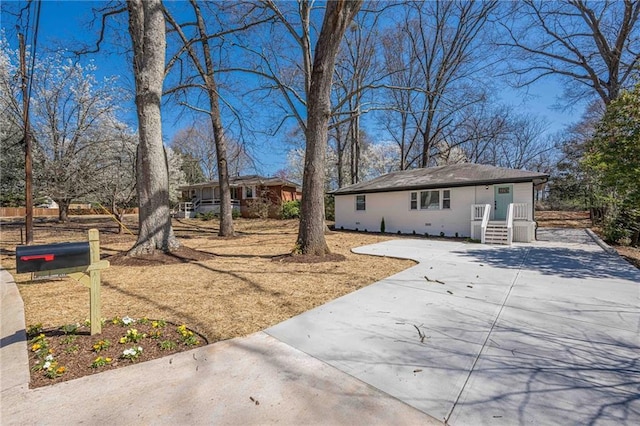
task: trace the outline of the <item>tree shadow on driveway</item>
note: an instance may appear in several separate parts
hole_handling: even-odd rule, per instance
[[[569,247],[547,247],[535,246],[533,247],[513,247],[497,248],[493,250],[479,249],[473,249],[453,252],[466,259],[477,263],[484,264],[497,268],[520,269],[540,272],[545,275],[552,275],[564,278],[583,279],[618,279],[631,281],[635,283],[640,283],[640,271],[634,268],[616,255],[611,255],[603,251],[594,251]]]
[[[492,340],[472,374],[469,387],[465,391],[451,418],[452,424],[464,424],[471,419],[487,421],[497,418],[519,424],[531,423],[534,419],[543,424],[552,419],[562,419],[563,424],[636,424],[640,417],[640,394],[636,391],[640,385],[640,359],[637,354],[640,348],[630,333],[625,336],[601,330],[596,332],[586,330],[579,324],[565,324],[561,327],[524,327],[504,322],[492,332]]]

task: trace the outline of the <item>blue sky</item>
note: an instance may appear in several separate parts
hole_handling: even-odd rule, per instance
[[[96,40],[98,36],[97,26],[89,30],[87,24],[93,18],[92,7],[103,5],[103,2],[44,0],[42,6],[38,42],[38,51],[43,52],[47,49],[63,46],[72,47],[77,42],[89,43]],[[499,96],[502,101],[514,107],[518,112],[529,115],[533,114],[545,118],[549,124],[548,134],[560,131],[564,126],[579,119],[582,112],[582,108],[576,108],[572,111],[563,111],[552,108],[556,101],[556,96],[561,93],[561,85],[550,78],[528,88],[528,97],[523,90],[517,91],[509,88],[505,85]],[[93,61],[98,68],[98,78],[114,75],[118,75],[122,84],[132,89],[131,67],[123,53],[128,41],[128,34],[116,34],[120,39],[120,45],[108,43],[104,45],[104,52],[83,57],[81,61]],[[281,141],[286,137],[282,134],[275,137],[269,137],[265,135],[255,135],[252,151],[257,159],[258,172],[268,175],[286,167],[286,152],[289,147]],[[176,131],[191,124],[192,114],[179,114],[177,107],[163,108],[164,121],[163,128],[166,144],[171,140]],[[12,44],[16,43],[14,19],[3,13],[2,25]],[[122,120],[135,127],[135,107],[132,100],[129,105],[124,105]]]

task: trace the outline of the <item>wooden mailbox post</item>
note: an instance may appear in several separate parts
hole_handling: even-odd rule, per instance
[[[101,334],[101,303],[100,299],[101,287],[101,271],[109,267],[109,262],[105,260],[100,260],[99,230],[91,228],[88,232],[89,253],[88,262],[86,258],[86,242],[83,248],[81,243],[66,243],[37,246],[19,246],[16,250],[17,273],[31,272],[38,277],[65,274],[75,279],[90,289],[90,319],[91,335]],[[69,267],[60,267],[61,264]]]
[[[100,258],[99,232],[97,229],[90,229],[88,233],[89,237],[90,251],[90,264],[85,271],[73,272],[67,274],[91,289],[90,290],[90,319],[91,335],[97,334],[101,334],[101,301],[100,297],[101,289],[101,270],[105,269],[109,267],[109,262],[105,260],[101,261]]]

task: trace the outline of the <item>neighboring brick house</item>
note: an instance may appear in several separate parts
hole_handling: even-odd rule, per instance
[[[242,217],[251,217],[256,215],[256,211],[267,209],[269,217],[278,217],[280,213],[280,208],[283,202],[301,199],[302,195],[301,189],[296,183],[277,177],[265,177],[257,175],[231,177],[229,181],[231,189],[232,207],[239,212]],[[209,212],[220,213],[220,189],[218,180],[183,186],[178,188],[182,195],[177,214],[178,217],[194,217],[199,213],[205,213]]]

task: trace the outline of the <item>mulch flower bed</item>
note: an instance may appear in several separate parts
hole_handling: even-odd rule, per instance
[[[90,336],[90,324],[71,324],[53,329],[43,329],[38,325],[30,326],[27,332],[28,340],[29,361],[31,373],[30,387],[35,388],[49,385],[151,360],[207,344],[204,337],[183,325],[178,325],[163,321],[143,318],[137,320],[127,317],[103,321],[101,334]]]

